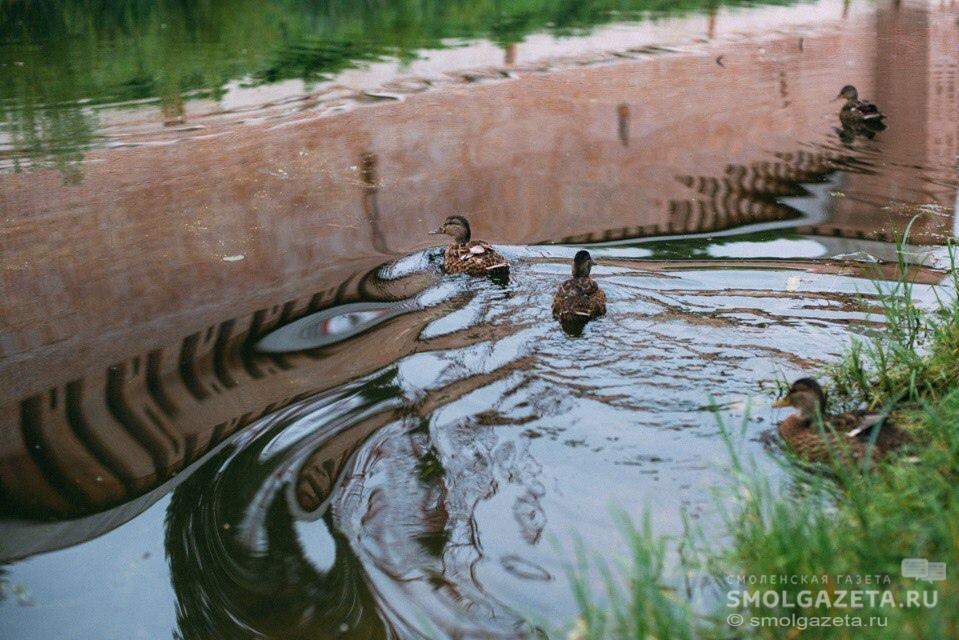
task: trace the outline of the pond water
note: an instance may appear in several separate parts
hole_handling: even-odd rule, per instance
[[[771,475],[778,470],[761,437],[781,417],[768,406],[776,381],[815,371],[873,323],[867,299],[878,280],[895,278],[895,242],[911,220],[910,276],[922,297],[944,278],[943,243],[959,234],[955,215],[959,142],[959,7],[941,2],[567,2],[272,2],[0,3],[0,465],[0,638],[524,638],[529,618],[562,625],[577,613],[563,568],[575,538],[610,557],[625,551],[611,507],[668,535],[682,534],[684,516],[710,526],[727,452],[715,416],[744,429],[740,447]],[[429,230],[453,213],[464,214],[514,265],[508,284],[444,275]],[[572,338],[550,318],[551,296],[582,246],[600,263],[593,273],[608,295],[608,314]],[[832,97],[849,82],[884,109],[889,127],[871,138],[842,131]]]

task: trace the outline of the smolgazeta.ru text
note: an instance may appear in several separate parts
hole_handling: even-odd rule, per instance
[[[899,598],[892,590],[804,590],[796,592],[769,590],[732,590],[727,593],[727,606],[733,608],[765,607],[770,609],[777,608],[866,608],[889,607],[912,608],[932,608],[938,605],[938,590],[905,590]]]

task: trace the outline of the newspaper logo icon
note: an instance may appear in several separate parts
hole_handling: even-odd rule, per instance
[[[924,558],[906,558],[901,561],[901,573],[903,577],[913,578],[930,581],[942,581],[946,580],[946,564],[943,562],[930,562]]]

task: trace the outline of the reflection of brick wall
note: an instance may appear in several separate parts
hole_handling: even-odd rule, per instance
[[[0,504],[13,513],[64,516],[98,511],[146,492],[186,467],[239,428],[296,400],[378,369],[423,347],[418,331],[433,317],[433,311],[416,311],[397,318],[372,331],[407,336],[405,340],[365,340],[289,355],[265,355],[252,350],[253,343],[272,329],[319,309],[359,299],[407,297],[427,282],[418,276],[387,283],[367,274],[332,289],[226,321],[185,337],[179,344],[157,349],[8,405],[0,405]]]
[[[869,23],[825,26],[820,36],[808,36],[802,53],[791,36],[763,43],[767,52],[758,55],[755,43],[722,44],[725,68],[715,64],[713,51],[661,52],[621,63],[527,74],[516,80],[450,86],[359,109],[275,128],[269,123],[203,131],[205,137],[165,146],[107,150],[92,152],[82,185],[64,186],[55,173],[0,174],[0,191],[15,217],[1,239],[3,268],[1,323],[8,328],[0,339],[0,400],[12,400],[45,388],[54,367],[64,384],[102,361],[119,361],[145,348],[172,343],[184,333],[290,299],[381,261],[384,251],[405,253],[430,241],[424,232],[448,213],[464,212],[474,219],[477,235],[499,242],[520,243],[552,241],[616,230],[735,226],[738,216],[748,220],[780,215],[765,204],[735,205],[718,217],[710,210],[700,222],[700,195],[675,179],[677,175],[725,177],[727,164],[749,167],[775,151],[794,152],[797,141],[820,137],[834,88],[817,85],[821,72],[842,63],[833,54],[841,46],[852,60],[862,60],[872,49]],[[375,156],[376,193],[371,196],[363,160]],[[629,105],[628,146],[619,121],[623,103]],[[243,261],[225,262],[222,258],[243,254]]]
[[[929,19],[929,81],[926,87],[929,105],[928,110],[932,132],[928,139],[929,148],[927,157],[939,164],[948,166],[956,163],[959,152],[959,68],[959,32],[958,17],[943,5],[932,5],[934,13]]]
[[[952,233],[959,126],[959,28],[955,9],[932,1],[916,3],[883,2],[876,13],[877,36],[888,45],[877,48],[872,92],[863,94],[873,99],[887,115],[889,128],[881,134],[878,156],[866,158],[872,162],[863,168],[867,171],[847,174],[841,186],[846,197],[835,202],[827,228],[830,235],[896,240],[903,229],[903,222],[919,211],[910,204],[936,204],[944,208],[936,214],[922,216],[913,227],[912,239],[916,242],[940,242]]]

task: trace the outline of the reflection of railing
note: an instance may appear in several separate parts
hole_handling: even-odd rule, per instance
[[[803,196],[809,193],[802,185],[821,181],[834,170],[833,159],[823,154],[812,154],[801,151],[796,154],[779,154],[779,161],[766,161],[743,165],[727,165],[724,176],[720,178],[709,176],[678,176],[677,180],[704,197],[682,201],[671,201],[671,218],[681,219],[676,226],[687,232],[715,231],[753,223],[786,220],[797,217],[795,210],[781,202],[779,198]],[[698,215],[694,223],[693,214]]]
[[[357,366],[324,367],[324,375],[292,384],[285,373],[323,357],[352,363],[344,348],[336,346],[294,354],[261,354],[252,349],[254,342],[271,330],[315,311],[354,300],[389,300],[405,297],[423,287],[425,276],[412,276],[389,282],[381,281],[373,271],[355,276],[337,287],[223,322],[185,337],[177,348],[159,348],[108,368],[102,375],[79,379],[20,401],[19,416],[0,416],[0,420],[19,423],[19,429],[11,430],[20,440],[0,461],[0,493],[6,513],[21,516],[71,516],[101,510],[140,495],[178,472],[244,425],[303,396],[341,382],[339,371],[354,371]],[[383,358],[371,358],[366,369],[387,364],[395,354],[391,352]]]
[[[873,173],[869,166],[853,157],[827,152],[814,153],[801,151],[794,153],[775,153],[777,160],[758,162],[747,165],[729,164],[722,177],[682,175],[675,179],[700,197],[670,200],[668,223],[629,226],[563,237],[563,243],[584,244],[673,235],[717,232],[753,224],[797,219],[801,214],[780,199],[809,195],[805,185],[824,182],[828,176],[839,170],[859,174]],[[901,228],[887,228],[841,225],[823,223],[796,227],[797,233],[894,242],[901,236]],[[915,225],[910,239],[919,244],[941,244],[945,230],[933,225]]]
[[[669,219],[665,226],[660,224],[624,227],[562,238],[564,242],[581,244],[668,235],[714,232],[756,223],[787,220],[797,218],[799,214],[777,198],[805,195],[804,183],[821,182],[827,175],[836,170],[835,159],[825,154],[814,154],[801,151],[794,154],[777,154],[778,161],[757,162],[748,166],[728,164],[723,177],[682,175],[675,179],[700,196],[683,200],[675,199],[669,201]]]

